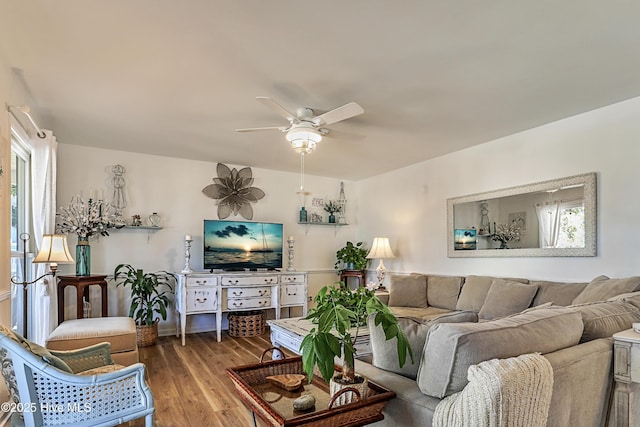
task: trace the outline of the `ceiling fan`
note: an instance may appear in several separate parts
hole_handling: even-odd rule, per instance
[[[354,102],[350,102],[342,106],[317,116],[314,115],[314,111],[309,108],[298,108],[295,115],[290,112],[270,97],[256,97],[256,100],[274,111],[279,115],[288,120],[289,126],[276,126],[236,129],[237,132],[242,132],[268,130],[279,130],[286,133],[286,139],[291,143],[292,147],[297,153],[304,154],[312,152],[323,137],[331,131],[323,126],[339,122],[364,113],[363,108],[358,104]]]

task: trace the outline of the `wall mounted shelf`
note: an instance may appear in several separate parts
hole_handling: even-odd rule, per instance
[[[310,225],[329,226],[346,226],[350,224],[344,223],[338,223],[318,222],[298,222],[299,225]]]
[[[146,230],[147,232],[147,243],[149,243],[151,232],[157,231],[162,229],[164,227],[158,226],[136,226],[126,225],[122,228],[117,230]]]

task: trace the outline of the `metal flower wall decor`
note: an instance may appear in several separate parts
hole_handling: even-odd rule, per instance
[[[227,219],[233,212],[234,216],[239,214],[246,219],[251,220],[253,217],[253,209],[251,205],[264,197],[265,193],[260,189],[252,186],[254,180],[252,177],[252,171],[250,167],[246,167],[239,170],[230,168],[222,163],[218,163],[217,168],[218,177],[213,178],[214,183],[207,186],[202,190],[205,195],[211,198],[218,200],[218,206],[217,213],[219,219]]]

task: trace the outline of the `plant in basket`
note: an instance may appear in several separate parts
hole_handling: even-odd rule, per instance
[[[413,355],[408,340],[401,328],[399,328],[397,319],[386,305],[376,297],[374,292],[359,286],[354,292],[339,282],[340,287],[323,287],[314,299],[316,306],[310,310],[306,319],[310,319],[316,324],[304,338],[301,345],[303,369],[311,381],[316,365],[323,379],[329,383],[332,396],[344,387],[353,387],[359,390],[361,397],[365,399],[368,386],[365,378],[356,374],[354,368],[354,362],[356,354],[355,343],[360,329],[367,327],[366,322],[369,315],[375,314],[374,320],[376,327],[381,324],[387,340],[397,337],[397,348],[400,367],[404,365],[408,353],[413,363]],[[342,372],[334,374],[334,361],[336,357],[343,359]],[[339,403],[348,403],[350,393],[345,393],[345,400]]]
[[[114,279],[118,286],[131,286],[131,302],[129,316],[135,320],[136,326],[138,345],[143,346],[153,345],[157,339],[159,318],[154,315],[158,314],[165,321],[167,317],[167,310],[171,305],[170,295],[173,291],[175,276],[171,273],[164,271],[153,273],[146,273],[141,269],[136,269],[128,264],[119,264],[114,271]]]

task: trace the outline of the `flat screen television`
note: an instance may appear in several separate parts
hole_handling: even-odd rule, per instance
[[[256,270],[261,269],[274,270],[283,268],[283,225],[276,223],[252,222],[242,221],[204,220],[204,237],[203,241],[204,269],[241,270]]]

